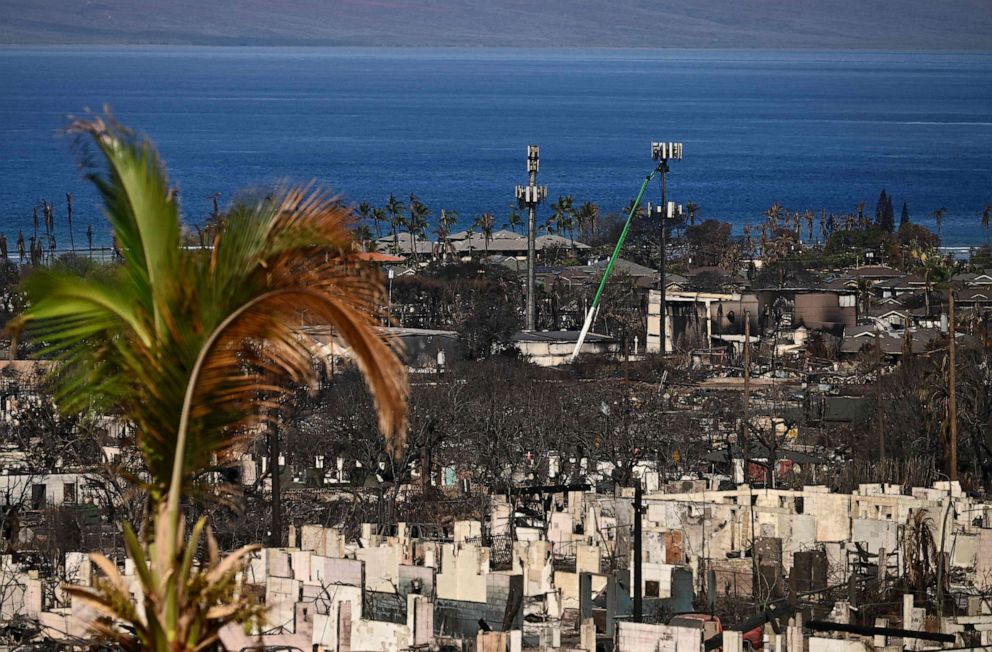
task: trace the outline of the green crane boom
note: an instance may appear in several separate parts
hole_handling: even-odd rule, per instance
[[[617,242],[588,312],[572,355],[569,361],[574,361],[578,355],[586,337],[590,329],[604,290],[629,231],[633,218],[636,213],[645,192],[650,182],[658,174],[658,169],[654,169],[645,179],[631,207],[623,229]]]

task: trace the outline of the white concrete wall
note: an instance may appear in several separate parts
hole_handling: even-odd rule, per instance
[[[702,648],[702,630],[694,628],[627,622],[622,621],[618,623],[617,646],[617,652],[699,652]]]
[[[99,502],[98,497],[87,489],[86,475],[74,473],[62,474],[30,474],[0,475],[0,504],[31,504],[32,496],[32,486],[40,484],[45,485],[45,494],[47,506],[59,506],[65,503],[66,497],[65,485],[69,484],[75,487],[75,503]]]
[[[477,602],[486,602],[486,575],[489,571],[489,552],[477,545],[464,543],[466,544],[446,544],[442,545],[441,567],[436,577],[436,591],[439,598]]]

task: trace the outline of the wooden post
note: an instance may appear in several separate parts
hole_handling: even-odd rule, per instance
[[[633,505],[634,509],[633,556],[633,618],[634,622],[642,622],[642,598],[643,594],[642,563],[642,485],[640,478],[635,483],[635,489]]]
[[[667,160],[663,160],[659,167],[661,174],[661,204],[659,234],[659,261],[660,323],[660,352],[664,354],[668,353],[666,336],[667,332],[667,314],[666,274],[667,234],[666,230],[668,214],[667,199],[667,173],[669,169]]]
[[[876,380],[878,429],[879,459],[884,460],[886,456],[884,424],[884,411],[882,403],[882,388],[881,377],[882,373],[881,354],[881,341],[880,332],[876,330],[875,338],[876,360]]]
[[[268,441],[269,447],[269,462],[271,477],[271,497],[272,501],[271,528],[269,543],[271,547],[282,547],[281,481],[279,463],[280,452],[279,447],[279,435],[275,427],[270,424]]]
[[[954,297],[952,288],[948,288],[949,314],[948,332],[949,336],[949,381],[948,416],[950,429],[949,456],[949,470],[948,475],[951,481],[958,480],[957,429],[956,386],[956,337]]]
[[[744,466],[743,473],[745,483],[749,484],[748,462],[749,450],[749,400],[750,378],[750,320],[749,311],[744,310],[744,332],[745,336],[743,356],[743,412],[742,417],[743,425],[740,440],[741,452]]]

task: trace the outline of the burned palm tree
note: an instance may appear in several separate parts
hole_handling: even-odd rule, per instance
[[[784,209],[779,203],[775,202],[770,208],[766,210],[763,214],[767,219],[770,226],[773,230],[778,228],[780,219]]]
[[[221,219],[221,213],[219,207],[219,198],[221,194],[220,192],[216,192],[211,196],[212,206],[211,218],[215,223]]]
[[[945,260],[933,249],[916,247],[910,251],[918,272],[924,277],[924,297],[925,309],[927,316],[931,316],[931,296],[934,285],[949,280],[951,276],[951,272]]]
[[[56,248],[54,216],[54,209],[52,204],[45,199],[43,202],[43,213],[46,239],[49,251],[53,258]]]
[[[38,238],[32,236],[30,243],[30,259],[32,266],[37,267],[42,264],[44,254],[42,246]]]
[[[73,211],[72,194],[67,192],[66,194],[67,214],[67,223],[69,234],[71,251],[75,254],[73,223]]]
[[[686,210],[688,214],[689,220],[689,225],[694,225],[696,220],[696,216],[699,211],[699,205],[692,201],[688,201],[686,205]]]
[[[859,277],[855,284],[855,288],[859,311],[859,316],[863,317],[869,314],[874,296],[874,284],[870,279],[863,277]]]
[[[919,509],[914,511],[908,521],[903,542],[905,563],[905,576],[906,588],[918,596],[925,598],[929,589],[936,586],[938,581],[938,552],[934,532],[934,523],[925,510]]]
[[[946,212],[946,208],[941,207],[932,211],[930,215],[934,218],[936,230],[938,235],[938,237],[942,239],[942,228]]]

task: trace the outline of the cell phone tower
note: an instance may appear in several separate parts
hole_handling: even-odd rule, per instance
[[[535,145],[528,145],[527,152],[527,169],[529,177],[528,186],[516,186],[515,194],[519,207],[528,211],[528,237],[526,330],[532,331],[536,329],[536,294],[535,290],[536,226],[536,216],[537,206],[547,198],[547,186],[537,186],[537,179],[540,163],[540,148]]]
[[[682,160],[682,143],[672,142],[651,142],[651,149],[652,159],[658,162],[658,172],[660,173],[661,199],[657,214],[659,221],[659,281],[660,303],[659,307],[660,327],[660,350],[662,354],[667,353],[666,330],[666,274],[665,269],[667,261],[667,220],[672,219],[676,216],[674,202],[667,202],[667,174],[669,170],[669,160]]]
[[[669,201],[663,206],[653,206],[649,201],[647,213],[650,218],[659,220],[661,227],[660,262],[659,267],[659,292],[660,340],[659,349],[661,353],[667,353],[667,321],[666,317],[667,305],[667,277],[666,273],[667,255],[668,225],[669,221],[682,218],[684,214],[684,205]]]

